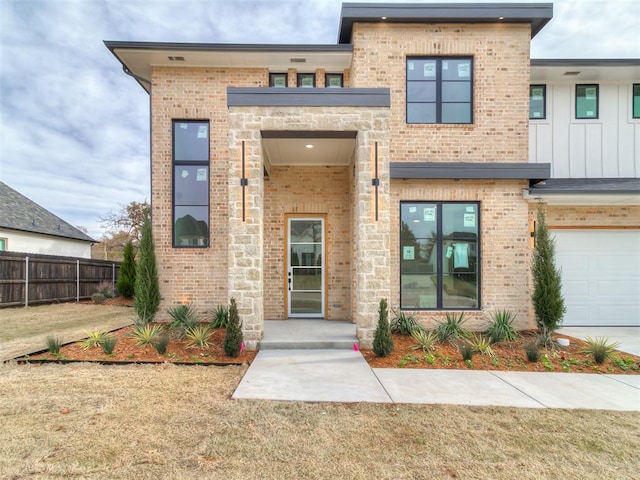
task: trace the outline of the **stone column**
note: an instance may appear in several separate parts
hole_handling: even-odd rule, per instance
[[[382,298],[390,300],[390,217],[389,213],[390,199],[388,143],[386,137],[386,128],[378,130],[362,131],[358,132],[355,156],[354,216],[354,313],[358,338],[363,348],[371,348],[377,323],[379,303]],[[375,141],[378,141],[378,215],[376,221],[375,186],[371,184],[375,174]]]
[[[260,130],[246,128],[243,115],[238,109],[230,108],[229,117],[229,134],[230,150],[228,183],[229,193],[228,284],[229,297],[235,297],[242,325],[245,347],[249,350],[256,350],[259,341],[262,337],[264,317],[263,312],[263,191],[264,187]],[[244,221],[243,218],[243,188],[241,184],[242,172],[242,144],[244,140],[245,177],[248,183],[244,188]]]

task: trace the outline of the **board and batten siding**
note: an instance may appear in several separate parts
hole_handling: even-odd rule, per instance
[[[551,163],[551,178],[631,178],[640,176],[640,119],[632,119],[632,84],[599,83],[599,118],[586,120],[575,119],[575,82],[570,84],[547,84],[546,89],[547,118],[542,120],[531,120],[529,132],[529,161],[533,163]],[[598,83],[585,80],[576,83]]]

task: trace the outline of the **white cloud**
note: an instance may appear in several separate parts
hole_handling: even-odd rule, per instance
[[[340,0],[235,0],[59,0],[1,0],[0,5],[0,179],[70,223],[87,227],[92,236],[99,238],[103,232],[97,219],[119,205],[149,199],[149,97],[135,81],[123,73],[118,62],[104,46],[103,40],[174,42],[336,44],[341,5]],[[640,0],[560,0],[555,2],[555,17],[532,42],[532,55],[539,58],[595,58],[640,57],[640,38],[636,32],[640,20]]]

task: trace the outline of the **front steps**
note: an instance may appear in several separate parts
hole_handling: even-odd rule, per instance
[[[292,319],[288,320],[265,320],[264,325],[264,335],[258,346],[258,350],[335,349],[354,349],[354,344],[358,345],[356,334],[356,325],[352,322],[317,319]]]

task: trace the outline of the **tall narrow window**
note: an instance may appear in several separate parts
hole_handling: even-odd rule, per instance
[[[597,119],[599,114],[598,111],[598,100],[599,86],[596,84],[581,85],[576,85],[575,106],[575,119]]]
[[[478,309],[480,304],[479,258],[479,203],[417,202],[402,202],[400,216],[400,301],[402,309]]]
[[[464,124],[472,123],[473,99],[473,69],[472,58],[442,57],[429,57],[425,58],[408,58],[406,76],[407,84],[406,93],[407,109],[406,113],[407,123]]]
[[[546,85],[530,85],[530,106],[529,119],[546,119]]]
[[[175,120],[173,126],[173,247],[207,247],[209,243],[209,175],[210,153],[209,121]]]
[[[632,93],[633,97],[632,101],[632,105],[633,119],[640,119],[640,84],[633,84],[633,89]]]

